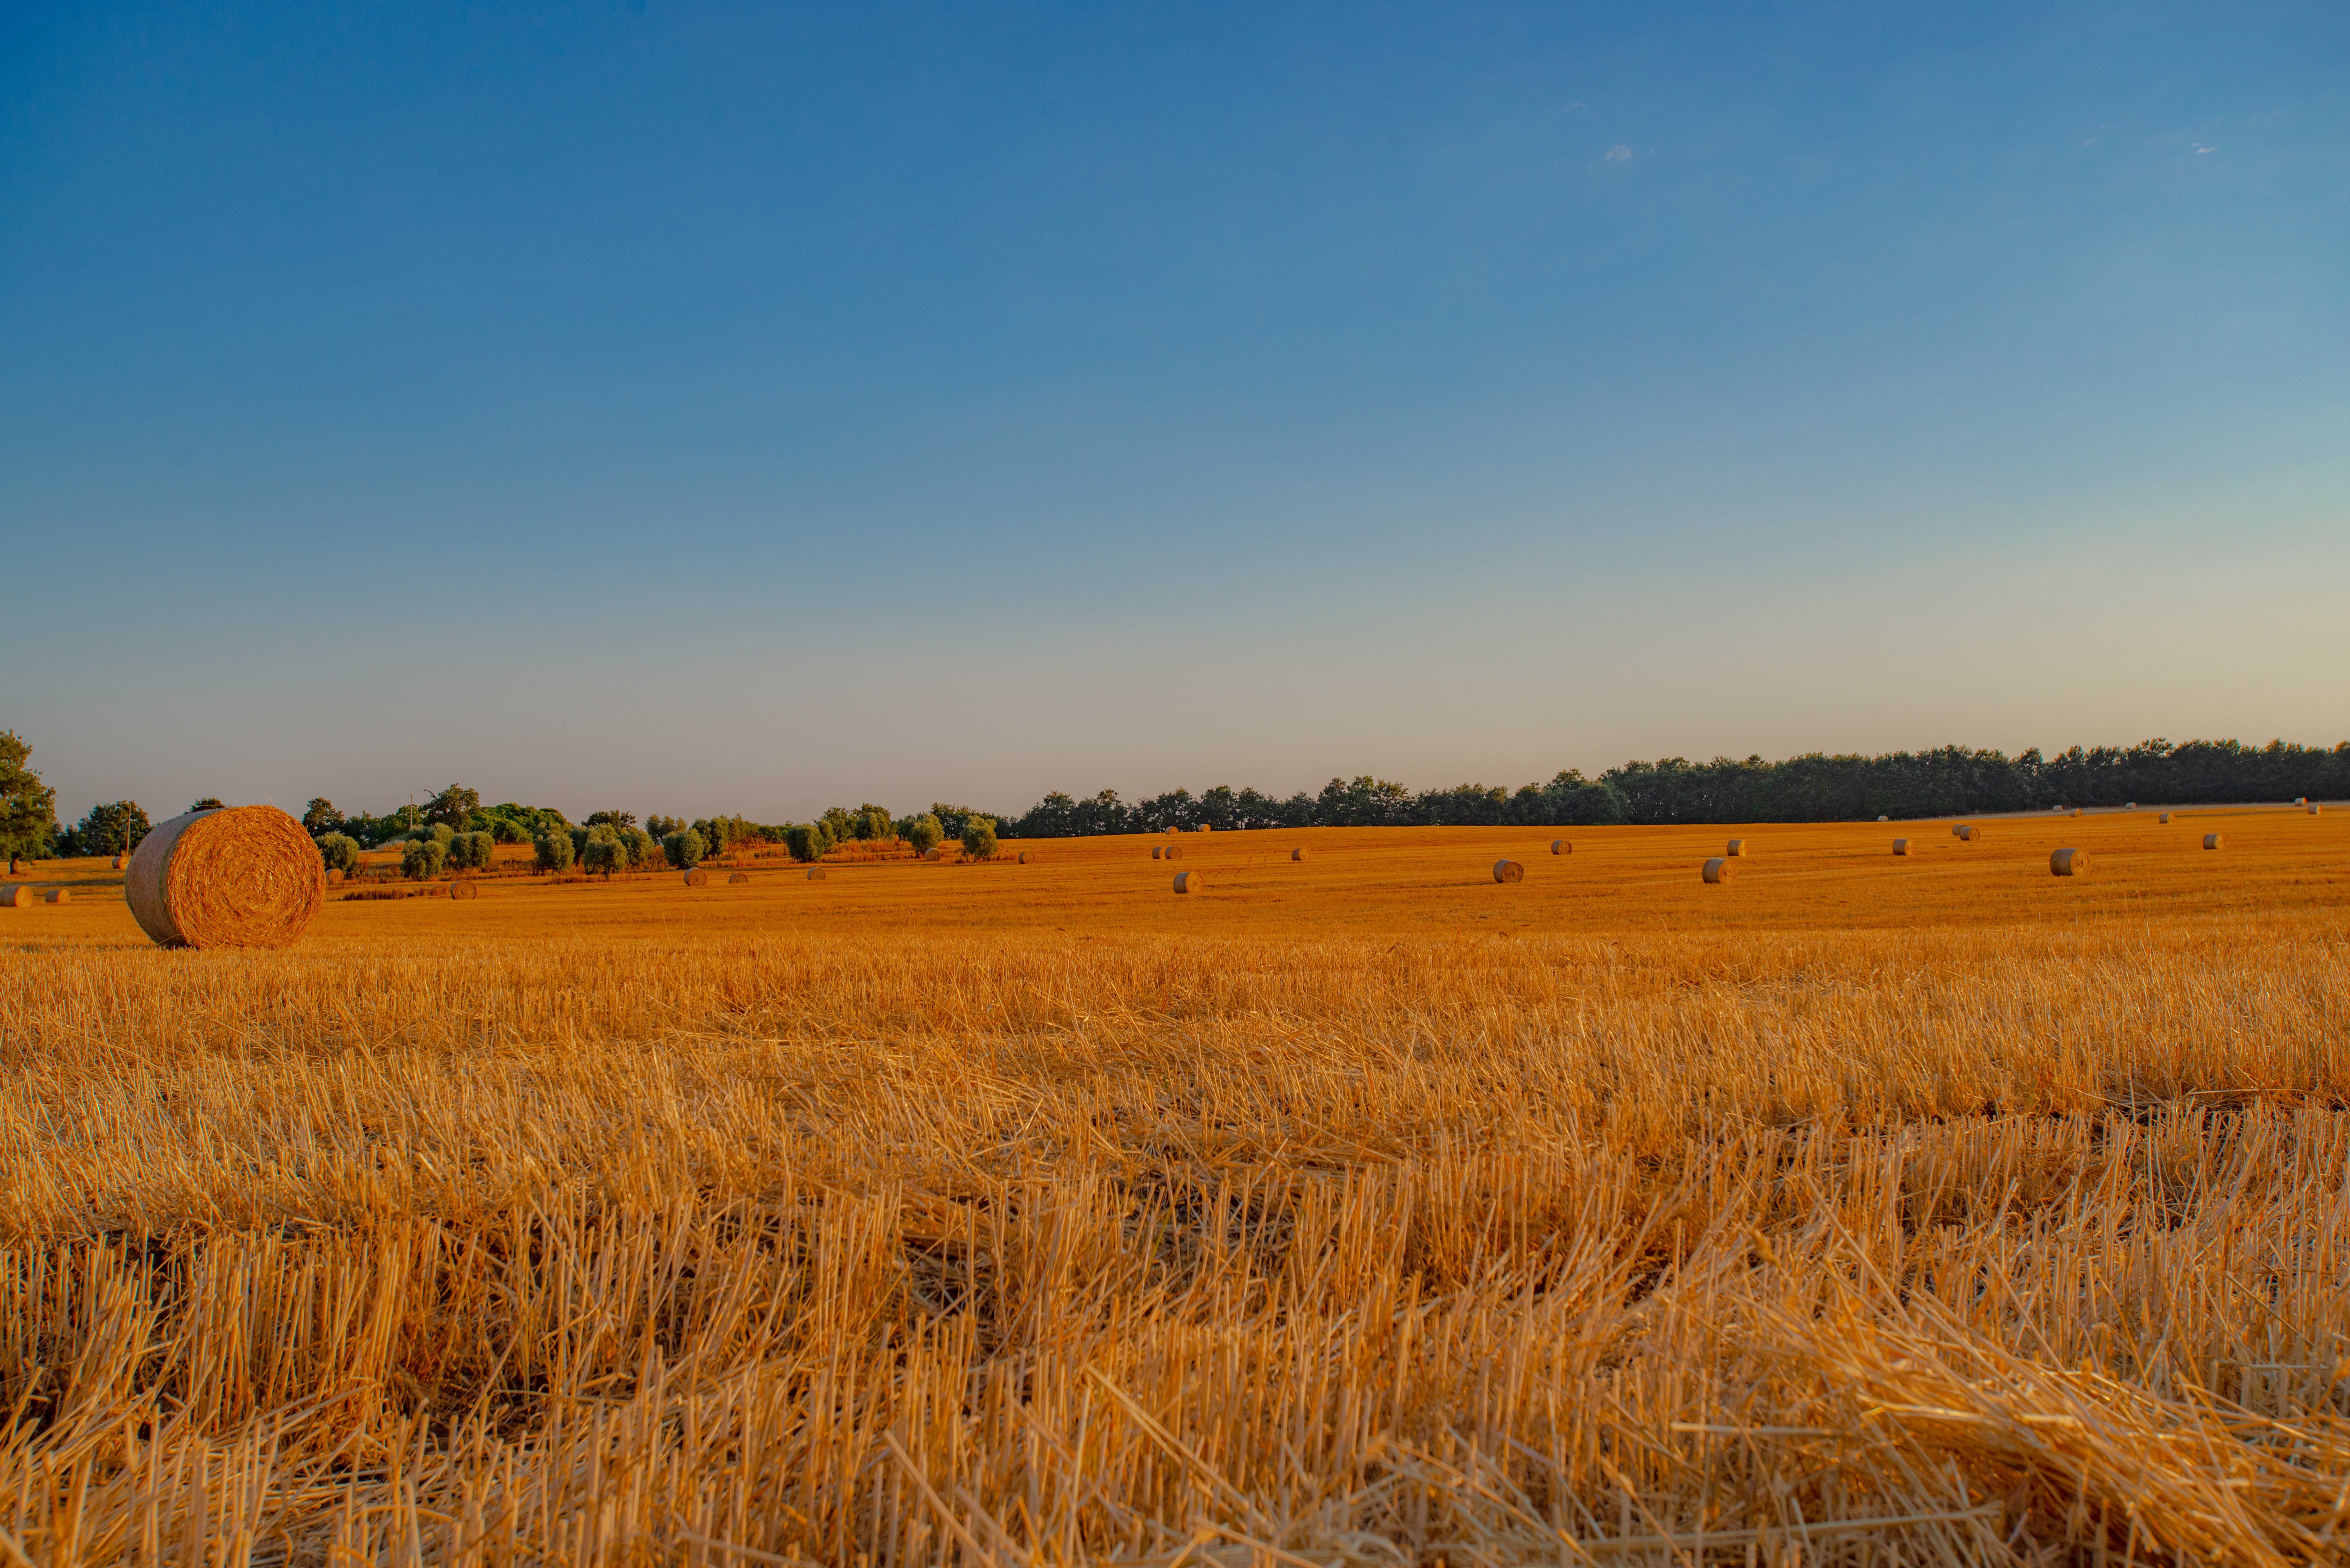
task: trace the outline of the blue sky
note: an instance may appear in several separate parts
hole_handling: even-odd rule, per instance
[[[1312,787],[1334,773],[1509,784],[1640,756],[2350,734],[2350,12],[2337,4],[2247,7],[713,7],[628,3],[568,6],[11,7],[0,30],[0,725],[24,732],[68,811],[125,794],[175,810],[193,794],[379,808],[457,777],[497,799],[781,818],[861,799],[1023,807],[1048,788]]]

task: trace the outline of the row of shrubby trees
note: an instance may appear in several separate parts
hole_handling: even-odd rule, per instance
[[[750,842],[784,845],[796,860],[815,861],[844,844],[905,845],[920,854],[954,839],[974,858],[993,854],[997,838],[1328,826],[1482,825],[1573,826],[1625,823],[1816,821],[1908,817],[2141,802],[2184,805],[2289,798],[2350,799],[2350,742],[2334,747],[2151,740],[2134,746],[2006,753],[1958,747],[1874,756],[1809,754],[1794,758],[1629,763],[1588,780],[1574,769],[1515,790],[1473,784],[1419,792],[1366,774],[1282,798],[1222,784],[1196,796],[1184,788],[1128,805],[1110,790],[1082,799],[1056,792],[1009,821],[946,803],[905,817],[871,804],[829,809],[809,824],[762,825],[736,815],[686,819],[599,810],[576,826],[558,810],[508,802],[484,807],[477,791],[454,784],[423,803],[379,816],[343,813],[324,797],[310,800],[301,819],[332,867],[354,868],[359,851],[400,843],[403,868],[421,876],[489,865],[495,844],[531,844],[541,868],[563,870],[576,864],[608,874],[660,861],[682,869]],[[152,825],[135,801],[105,802],[68,826],[55,820],[55,792],[26,766],[30,748],[12,732],[0,732],[0,855],[37,857],[129,853]],[[188,809],[220,806],[207,796]]]

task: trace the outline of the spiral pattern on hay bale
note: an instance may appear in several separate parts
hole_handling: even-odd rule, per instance
[[[929,862],[937,862],[942,859],[942,849],[934,847],[923,853],[922,859]]]
[[[1736,870],[1735,863],[1725,856],[1707,859],[1701,869],[1702,880],[1708,884],[1721,884],[1731,880]]]
[[[2203,840],[2203,847],[2207,850],[2220,850],[2223,845],[2223,835],[2215,832],[2205,834]]]
[[[1172,889],[1176,894],[1191,894],[1203,891],[1205,884],[1202,873],[1195,870],[1187,870],[1179,873],[1173,877]]]
[[[1521,863],[1507,859],[1496,861],[1492,870],[1493,880],[1500,884],[1511,884],[1522,882],[1524,877],[1524,868]]]
[[[470,879],[458,879],[450,885],[448,895],[452,899],[465,900],[477,898],[479,895],[478,885]]]
[[[709,875],[706,870],[697,867],[684,872],[683,882],[687,887],[699,888],[706,886],[709,880]]]
[[[1897,857],[1908,857],[1912,854],[1910,839],[1905,837],[1893,840],[1892,853]]]
[[[190,812],[157,826],[140,840],[125,870],[125,898],[142,930],[160,945],[172,948],[287,947],[299,939],[325,900],[325,867],[314,842],[293,817],[272,806],[257,805]]]
[[[1550,852],[1555,856],[1572,855],[1572,843],[1568,840],[1562,838],[1553,840],[1550,846]]]

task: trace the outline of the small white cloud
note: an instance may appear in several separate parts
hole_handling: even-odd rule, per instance
[[[2198,154],[2208,154],[2215,151],[2214,147],[2198,142],[2193,145],[2193,151]]]
[[[1630,161],[1634,155],[1633,150],[1627,144],[1617,144],[1607,151],[1604,157],[1607,161]]]

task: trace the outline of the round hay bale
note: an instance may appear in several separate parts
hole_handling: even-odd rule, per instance
[[[1203,834],[1212,832],[1213,830],[1211,825],[1202,824],[1198,826],[1196,831]]]
[[[1728,842],[1725,857],[1734,858],[1744,857],[1746,854],[1744,839],[1732,839]]]
[[[1191,894],[1203,891],[1205,884],[1202,873],[1195,870],[1187,870],[1175,875],[1171,888],[1176,894]]]
[[[1181,851],[1178,846],[1170,845],[1164,847],[1164,859],[1172,860],[1180,857]]]
[[[2084,848],[2065,847],[2055,850],[2051,856],[2050,866],[2052,875],[2059,877],[2071,877],[2085,875],[2089,869],[2089,856]]]
[[[1957,831],[1958,836],[1962,841],[1972,842],[1983,836],[1982,829],[1972,824],[1960,825]]]
[[[1150,852],[1152,859],[1162,858],[1165,852],[1165,846],[1154,845]]]
[[[822,880],[827,879],[827,870],[821,867],[809,869],[806,874],[806,880]]]
[[[450,885],[448,895],[452,899],[474,899],[478,898],[478,885],[471,879],[459,879]]]
[[[1877,820],[1881,823],[1889,822],[1889,816],[1886,815],[1881,814]]]
[[[334,885],[342,883],[346,878],[346,873],[339,868],[329,868],[325,875],[326,884]]]
[[[750,882],[751,878],[747,872],[742,871],[735,871],[729,876],[727,879],[729,885],[744,885]]]
[[[1912,854],[1911,840],[1906,837],[1902,837],[1893,840],[1892,853],[1897,857],[1908,857]]]
[[[2306,809],[2309,815],[2315,816],[2322,814],[2322,807],[2315,804],[2310,804]]]
[[[1017,863],[1024,865],[1030,863],[1032,852],[1024,850],[1018,852],[1016,858]]]
[[[1302,862],[1307,858],[1307,852],[1305,846],[1293,846],[1290,857],[1293,862]]]
[[[2168,812],[2159,814],[2158,820],[2159,825],[2169,825],[2172,819],[2172,814]]]
[[[2293,803],[2295,806],[2305,806],[2308,803],[2306,797],[2296,797]]]
[[[61,887],[49,889],[45,896],[46,901],[51,904],[69,904],[72,900],[70,889]]]
[[[2080,808],[2072,808],[2068,815],[2073,817],[2076,817],[2081,815]]]
[[[1953,836],[1962,838],[1966,837],[1966,824],[1953,823],[1950,830]]]
[[[2223,835],[2215,832],[2205,834],[2203,840],[2203,847],[2207,850],[2220,850],[2223,845]]]
[[[1496,861],[1492,870],[1493,880],[1500,884],[1511,884],[1522,882],[1524,877],[1524,868],[1521,863],[1507,859]]]
[[[19,908],[29,907],[34,901],[32,888],[26,885],[18,884],[0,888],[0,908]]]
[[[119,854],[112,857],[109,861],[109,868],[117,870],[126,869],[128,856]]]
[[[709,873],[705,870],[698,867],[684,872],[683,884],[693,888],[707,886],[709,879]]]
[[[1708,884],[1721,884],[1732,880],[1736,868],[1735,864],[1725,856],[1708,859],[1703,865],[1701,872],[1703,881]]]
[[[1549,851],[1555,856],[1572,855],[1572,846],[1570,841],[1563,838],[1552,840]]]
[[[125,898],[140,927],[159,945],[176,948],[285,947],[298,940],[325,900],[324,866],[314,842],[293,817],[273,806],[256,805],[191,812],[161,824],[141,839],[126,867]]]

